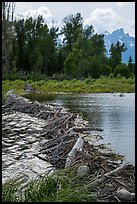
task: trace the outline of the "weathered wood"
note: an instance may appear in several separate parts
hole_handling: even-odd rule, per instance
[[[130,189],[126,184],[121,181],[120,181],[117,179],[114,180],[123,186],[129,189]]]
[[[122,165],[115,169],[109,172],[104,174],[105,177],[111,176],[112,174],[121,172],[123,169],[124,171],[125,167],[126,169],[129,164],[122,164]]]
[[[82,147],[84,142],[82,138],[80,136],[71,150],[68,154],[66,161],[65,168],[69,167],[74,160],[75,158],[75,156],[78,150],[79,151]]]
[[[49,128],[50,126],[50,128],[55,126],[56,125],[60,123],[63,123],[69,116],[70,115],[66,115],[59,118],[56,118],[56,119],[50,122],[48,122],[48,123],[45,127],[45,128]]]
[[[92,182],[91,186],[92,184],[92,188],[99,184],[103,183],[108,177],[116,173],[119,173],[125,169],[128,165],[129,164],[122,164],[122,165],[111,171],[106,173],[102,176],[100,177],[102,178],[98,178],[93,182]]]
[[[73,130],[77,132],[90,131],[103,131],[103,129],[95,127],[80,127],[82,128],[78,127],[74,127]]]
[[[39,150],[33,155],[44,161],[49,162],[55,169],[60,168],[66,168],[72,166],[76,166],[82,164],[88,165],[91,171],[89,186],[94,190],[100,194],[101,190],[103,196],[108,190],[108,194],[105,198],[111,197],[114,202],[119,199],[115,194],[116,188],[123,186],[129,190],[130,192],[134,192],[134,181],[135,179],[134,174],[134,170],[130,166],[125,170],[128,165],[121,165],[120,167],[118,163],[110,163],[112,158],[104,157],[108,155],[108,151],[104,156],[102,151],[100,153],[95,145],[91,144],[85,139],[84,134],[87,136],[87,131],[102,131],[102,128],[91,127],[86,124],[77,114],[73,114],[59,107],[48,105],[47,104],[43,105],[38,102],[30,102],[29,100],[11,93],[9,93],[9,98],[8,103],[2,106],[2,111],[9,111],[17,113],[20,112],[26,113],[33,117],[38,118],[45,120],[45,125],[39,129],[34,133],[38,133],[37,139],[40,141],[39,146]],[[110,192],[107,187],[107,182],[111,182],[111,179],[114,184],[113,191],[114,195],[110,195]],[[26,132],[29,131],[29,127],[26,127]],[[127,181],[124,177],[127,173]],[[130,177],[128,173],[130,168]],[[104,189],[104,184],[106,185]],[[22,130],[25,131],[25,129]]]

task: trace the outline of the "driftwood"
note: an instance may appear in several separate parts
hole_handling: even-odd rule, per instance
[[[92,184],[92,188],[99,184],[103,183],[108,177],[116,173],[118,173],[124,170],[128,165],[129,164],[122,164],[122,165],[111,171],[106,173],[102,176],[100,177],[102,178],[97,178]]]
[[[129,164],[122,164],[122,165],[115,169],[109,172],[104,174],[105,177],[111,176],[113,174],[118,173],[124,170],[128,165]]]
[[[88,165],[90,169],[90,173],[88,178],[90,187],[100,196],[104,199],[104,195],[106,195],[105,199],[108,201],[120,202],[120,198],[116,194],[116,190],[121,186],[125,188],[131,192],[135,192],[134,183],[135,179],[134,174],[134,167],[127,164],[122,164],[121,166],[116,162],[114,160],[114,156],[112,160],[102,153],[94,146],[89,143],[83,135],[89,131],[102,131],[102,129],[95,127],[85,126],[84,123],[81,126],[81,121],[76,127],[76,120],[78,123],[78,115],[71,113],[64,109],[46,104],[43,105],[36,101],[35,102],[31,102],[28,100],[13,93],[8,95],[8,99],[7,103],[2,106],[2,112],[12,110],[17,111],[29,114],[33,117],[40,118],[45,120],[45,124],[39,132],[39,139],[45,141],[40,144],[40,149],[34,155],[41,159],[50,163],[55,169],[60,168],[67,168],[71,166],[75,166],[79,165],[84,164]],[[106,188],[107,181],[111,181],[115,184],[110,194],[110,188]],[[130,178],[129,176],[127,172],[130,172]],[[110,185],[108,182],[108,186]],[[101,185],[103,186],[101,189]]]
[[[100,128],[90,127],[84,127],[80,128],[78,127],[74,127],[73,130],[77,132],[90,131],[102,131],[104,130]]]
[[[80,150],[83,146],[84,141],[83,140],[80,136],[71,150],[68,154],[66,161],[65,168],[69,167],[70,165],[71,167],[71,163],[74,161],[76,153],[79,151],[80,151]]]

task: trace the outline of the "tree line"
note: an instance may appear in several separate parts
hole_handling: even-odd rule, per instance
[[[108,76],[112,74],[115,76],[119,75],[127,78],[135,74],[135,66],[130,55],[129,59],[128,64],[122,63],[122,52],[125,52],[127,48],[125,47],[124,43],[120,44],[119,40],[116,44],[112,44],[110,50],[110,57],[108,58],[106,54],[106,49],[104,43],[104,34],[96,34],[92,25],[83,26],[83,19],[80,12],[73,15],[66,16],[63,20],[61,30],[53,23],[51,27],[48,27],[48,24],[44,22],[43,16],[39,15],[35,20],[31,17],[27,19],[13,20],[13,4],[12,6],[8,4],[6,8],[4,4],[2,5],[2,9],[4,12],[4,8],[7,12],[7,16],[3,11],[2,26],[2,38],[3,42],[2,51],[2,74],[18,73],[28,75],[26,74],[35,73],[44,75],[52,77],[55,74],[63,74],[68,77],[73,78],[85,78],[90,76],[94,78],[99,78],[101,75]],[[8,12],[12,14],[12,18],[9,18]],[[62,43],[58,43],[61,36],[62,38]],[[14,3],[12,2],[1,2],[3,3]]]

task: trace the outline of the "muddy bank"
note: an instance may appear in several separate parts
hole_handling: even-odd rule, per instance
[[[9,136],[9,140],[3,135],[2,143],[3,151],[3,159],[5,156],[5,164],[3,164],[3,173],[8,169],[13,169],[14,176],[22,172],[25,174],[24,183],[29,181],[33,176],[42,175],[47,169],[50,171],[59,168],[67,168],[66,162],[70,159],[69,167],[77,165],[80,166],[86,165],[89,169],[88,173],[85,178],[92,183],[92,179],[96,177],[94,188],[92,184],[92,190],[96,192],[103,199],[114,202],[120,202],[116,192],[120,188],[124,188],[130,192],[135,193],[135,185],[134,166],[130,165],[124,165],[122,163],[122,157],[113,153],[112,151],[104,147],[104,145],[95,146],[91,143],[98,138],[91,134],[91,130],[102,131],[99,127],[90,127],[87,121],[85,121],[78,115],[71,113],[67,110],[59,107],[39,104],[37,101],[31,102],[28,100],[13,93],[9,93],[7,97],[8,97],[6,104],[3,105],[2,110],[3,118],[2,116],[3,125],[4,133],[6,132]],[[124,167],[119,171],[113,171],[122,165]],[[22,148],[21,155],[17,154],[21,146]],[[81,139],[81,144],[77,145],[80,137]],[[8,165],[7,164],[8,161],[14,162]],[[112,175],[107,173],[112,171]],[[16,155],[18,158],[15,163]],[[5,179],[8,174],[5,174]],[[6,155],[8,156],[6,161]],[[99,177],[101,180],[98,181]],[[23,165],[21,169],[21,164]]]

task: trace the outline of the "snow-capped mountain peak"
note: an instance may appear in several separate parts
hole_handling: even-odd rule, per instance
[[[111,34],[107,31],[103,32],[104,35],[109,35]]]
[[[124,33],[124,29],[122,28],[120,28],[116,30],[111,33],[111,34],[107,31],[106,31],[103,33],[104,35],[105,46],[107,50],[108,54],[107,52],[108,58],[110,55],[109,51],[112,43],[115,44],[116,44],[118,40],[119,41],[121,45],[123,42],[124,44],[127,49],[126,51],[122,53],[122,61],[125,63],[127,63],[129,59],[129,56],[131,56],[134,63],[135,61],[135,37],[131,37],[128,33],[126,34]]]

